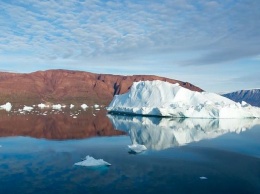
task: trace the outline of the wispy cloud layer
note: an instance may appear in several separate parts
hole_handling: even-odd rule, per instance
[[[149,62],[161,65],[170,65],[177,68],[184,66],[224,64],[228,62],[253,57],[260,55],[260,14],[259,10],[260,0],[195,0],[164,0],[160,1],[154,0],[135,0],[131,1],[125,0],[72,0],[68,1],[60,0],[1,0],[0,5],[0,55],[5,56],[0,65],[6,65],[10,58],[28,59],[27,63],[38,61],[41,66],[45,68],[44,64],[55,64],[59,61],[72,66],[97,65],[123,65],[135,67],[142,65],[149,67]]]

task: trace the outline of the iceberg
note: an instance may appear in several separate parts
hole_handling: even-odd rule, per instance
[[[129,149],[133,152],[136,153],[140,153],[148,149],[144,146],[146,145],[141,145],[137,143],[133,143],[132,145],[128,145]]]
[[[82,103],[81,108],[85,110],[87,107],[88,109],[88,105],[87,104],[83,104]]]
[[[56,104],[52,105],[52,108],[55,109],[59,110],[63,107],[62,106],[61,104]]]
[[[38,104],[38,107],[42,109],[43,109],[47,106],[45,104],[41,103],[42,104]]]
[[[24,105],[23,110],[23,111],[27,111],[30,112],[33,108],[34,107]]]
[[[135,143],[140,145],[144,145],[148,149],[157,150],[161,150],[173,147],[183,146],[193,142],[197,142],[206,139],[212,139],[218,137],[227,133],[236,133],[238,134],[246,130],[251,128],[256,125],[260,125],[260,119],[257,118],[253,119],[203,119],[181,118],[172,118],[150,117],[132,116],[112,115],[108,115],[109,118],[113,125],[115,129],[119,130],[124,131],[130,135],[131,141]]]
[[[88,155],[83,161],[75,163],[74,165],[83,166],[91,167],[98,166],[110,166],[111,164],[107,162],[102,159],[96,159]]]
[[[243,103],[241,104],[233,101],[227,98],[214,93],[206,92],[196,92],[182,87],[178,84],[173,84],[166,82],[155,80],[157,81],[146,81],[134,82],[131,88],[127,93],[119,95],[115,95],[107,109],[109,113],[141,115],[167,117],[190,118],[260,118],[260,108]]]
[[[2,109],[8,111],[8,112],[11,111],[12,107],[11,103],[9,102],[5,103],[7,104],[1,105],[0,106],[0,111]]]

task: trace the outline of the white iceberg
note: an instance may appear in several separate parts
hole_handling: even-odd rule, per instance
[[[38,107],[42,109],[46,107],[46,105],[42,103],[41,103],[37,105],[39,106]]]
[[[33,111],[33,107],[24,105],[23,110],[24,111],[29,111],[29,113],[32,109]]]
[[[91,167],[98,166],[110,166],[111,164],[107,162],[102,159],[96,159],[88,155],[83,161],[75,163],[74,165],[83,166]]]
[[[136,153],[140,153],[148,149],[144,146],[146,145],[141,145],[137,143],[133,143],[132,145],[128,145],[129,149],[133,152]]]
[[[238,134],[246,130],[251,128],[256,125],[260,125],[260,119],[257,118],[253,119],[208,119],[176,118],[144,117],[130,116],[108,115],[115,129],[121,130],[127,132],[130,137],[132,142],[140,145],[144,145],[148,149],[157,150],[161,150],[166,149],[171,147],[182,146],[193,142],[197,142],[206,139],[210,139],[218,137],[227,133],[236,133]]]
[[[5,103],[7,104],[1,105],[0,106],[0,110],[3,109],[9,112],[10,110],[11,112],[12,106],[10,102]]]
[[[243,104],[237,103],[229,99],[214,93],[204,92],[196,92],[182,87],[177,84],[173,84],[166,82],[155,80],[157,81],[146,81],[134,82],[129,92],[124,94],[115,96],[107,109],[111,113],[119,113],[141,115],[173,117],[209,118],[260,118],[260,108],[251,106],[247,104]]]
[[[61,104],[56,104],[52,105],[52,108],[55,109],[59,110],[63,107],[62,106]]]
[[[81,108],[85,110],[87,107],[88,109],[88,105],[87,104],[83,104],[82,103]]]

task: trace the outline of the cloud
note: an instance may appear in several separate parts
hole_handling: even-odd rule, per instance
[[[258,71],[257,73],[245,75],[237,77],[234,78],[230,80],[230,82],[241,83],[250,83],[252,82],[259,87],[260,83],[259,73]]]
[[[88,0],[75,0],[67,1],[57,0],[35,1],[34,0],[0,1],[1,12],[0,17],[1,30],[0,35],[0,50],[14,55],[18,53],[26,53],[45,60],[69,59],[92,60],[102,58],[114,61],[116,57],[127,58],[160,55],[166,53],[174,55],[179,52],[201,51],[201,56],[197,58],[183,59],[177,61],[173,58],[168,61],[185,65],[204,65],[222,63],[233,60],[259,55],[260,46],[260,14],[258,10],[260,4],[259,0],[239,1],[228,0],[224,1],[211,1],[201,0],[197,1],[181,0],[146,1]]]

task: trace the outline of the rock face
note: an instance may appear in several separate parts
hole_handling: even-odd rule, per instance
[[[234,101],[239,102],[245,101],[246,102],[251,105],[260,107],[260,89],[253,89],[249,90],[241,90],[229,93],[224,94],[222,95]]]
[[[203,90],[189,83],[157,76],[143,75],[126,76],[103,74],[97,74],[81,71],[59,70],[48,70],[46,71],[40,71],[28,74],[8,73],[0,72],[0,103],[2,104],[7,102],[28,104],[44,102],[59,103],[80,103],[85,102],[89,104],[93,104],[95,103],[107,105],[109,104],[115,94],[121,94],[127,92],[132,85],[132,82],[144,80],[160,80],[172,83],[178,83],[184,87],[194,91],[201,91]]]

